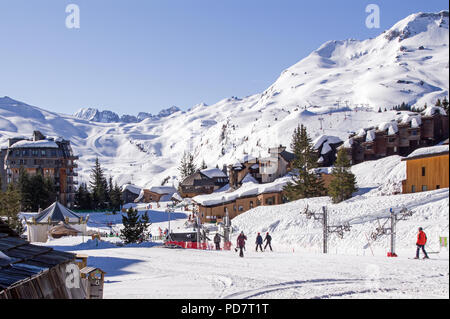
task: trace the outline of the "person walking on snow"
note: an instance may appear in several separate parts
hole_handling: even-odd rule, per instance
[[[265,251],[268,245],[269,246],[271,251],[273,251],[271,244],[272,238],[269,234],[267,231],[266,236],[264,240],[266,243],[265,247],[264,248]]]
[[[417,248],[416,255],[415,259],[419,259],[419,255],[421,248],[424,254],[425,255],[423,259],[429,259],[429,258],[426,251],[425,250],[425,246],[427,241],[427,237],[422,227],[420,227],[417,239],[417,244],[416,242]]]
[[[260,234],[259,232],[256,239],[256,251],[257,253],[259,247],[262,253],[263,250],[262,246],[263,242],[263,239],[261,235]]]
[[[214,241],[216,248],[216,250],[220,250],[221,249],[220,246],[221,239],[219,233],[216,233],[215,238],[214,236]]]
[[[237,249],[238,247],[240,251],[239,255],[240,257],[244,257],[244,255],[243,251],[245,247],[245,242],[247,239],[246,235],[245,237],[243,230],[239,236],[238,235],[237,242]]]

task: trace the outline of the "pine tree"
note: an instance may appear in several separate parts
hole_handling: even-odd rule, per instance
[[[75,204],[78,209],[86,210],[90,210],[93,209],[92,198],[92,197],[85,183],[82,183],[78,188],[76,193],[75,196]]]
[[[436,102],[435,106],[440,107],[442,106],[442,103],[440,99],[438,98]]]
[[[326,191],[321,177],[316,174],[314,170],[317,166],[317,156],[312,146],[310,137],[309,139],[305,126],[301,125],[294,130],[291,147],[295,155],[295,159],[293,163],[293,168],[298,170],[298,175],[293,177],[293,181],[287,184],[284,190],[286,196],[290,201],[294,200],[321,196],[325,195]]]
[[[183,155],[179,168],[178,167],[181,177],[182,181],[183,180],[187,177],[193,174],[197,171],[197,169],[194,163],[194,157],[192,153],[186,152]]]
[[[147,230],[150,225],[150,223],[147,212],[140,218],[138,211],[130,207],[127,212],[126,217],[124,214],[122,217],[123,228],[120,235],[121,239],[126,243],[124,244],[137,243],[146,240],[148,235]]]
[[[205,160],[203,160],[201,165],[201,169],[203,170],[208,168],[205,162]]]
[[[446,112],[448,116],[449,112],[449,102],[447,98],[448,97],[444,97],[443,101],[442,102],[442,106]]]
[[[20,193],[16,186],[12,183],[10,183],[7,188],[6,192],[2,192],[0,188],[0,215],[6,217],[8,225],[19,234],[23,233],[24,230],[19,215],[18,215],[21,209],[21,202]]]
[[[113,186],[110,197],[111,203],[111,208],[115,213],[115,211],[119,211],[123,203],[122,196],[122,194],[120,188],[117,184],[117,181]]]
[[[351,166],[350,161],[346,152],[342,147],[338,152],[336,161],[335,166],[332,171],[332,179],[328,187],[328,194],[332,197],[333,203],[339,203],[348,199],[351,198],[352,194],[357,191],[356,179],[355,175],[351,171]]]
[[[95,209],[101,209],[106,208],[105,203],[107,199],[107,193],[108,189],[107,182],[100,164],[97,157],[94,168],[91,170],[91,174],[89,184],[92,195],[93,204]]]

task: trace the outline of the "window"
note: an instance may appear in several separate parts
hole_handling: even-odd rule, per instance
[[[425,192],[428,190],[428,187],[425,185],[422,186],[422,191]]]
[[[415,185],[412,185],[411,190],[412,193],[415,193],[416,192],[416,188]]]
[[[41,155],[42,157],[46,157],[46,150],[41,150]]]
[[[411,131],[411,135],[413,136],[417,136],[417,131]]]
[[[440,185],[437,185],[436,188],[438,191],[440,189]]]
[[[426,175],[426,167],[422,167],[422,177],[425,177]]]
[[[372,150],[373,147],[371,145],[367,145],[366,148],[368,150]]]
[[[244,211],[244,210],[243,206],[239,206],[239,210],[240,212]]]
[[[252,209],[254,206],[253,201],[250,201],[250,208]]]

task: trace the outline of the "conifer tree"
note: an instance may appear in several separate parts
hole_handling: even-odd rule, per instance
[[[20,193],[16,186],[12,183],[10,183],[7,188],[6,192],[1,191],[0,187],[0,215],[6,217],[8,225],[19,234],[23,233],[23,227],[19,215],[18,215],[21,209]]]
[[[446,112],[448,116],[449,112],[449,102],[447,98],[448,97],[444,97],[443,101],[442,102],[442,106]]]
[[[110,197],[111,205],[111,209],[114,211],[119,211],[123,203],[122,197],[122,193],[119,186],[117,185],[117,181],[113,186]]]
[[[348,199],[351,198],[352,194],[357,191],[356,179],[354,174],[351,171],[351,164],[345,149],[342,148],[338,151],[336,163],[332,171],[332,179],[328,187],[328,193],[331,197],[334,203],[339,203]]]
[[[92,195],[92,197],[94,208],[101,208],[99,209],[105,208],[105,203],[107,199],[107,193],[108,189],[107,182],[100,164],[98,158],[96,158],[96,161],[91,173],[89,184]]]
[[[203,160],[201,165],[201,169],[203,170],[208,168],[205,162],[205,160]]]
[[[187,177],[193,174],[197,171],[197,169],[194,162],[194,157],[192,153],[186,152],[183,155],[180,166],[179,165],[179,170],[181,177],[182,181],[183,180]]]
[[[305,127],[301,125],[294,130],[291,147],[295,155],[295,159],[293,163],[293,168],[298,170],[298,175],[293,177],[293,181],[289,183],[285,186],[284,191],[288,200],[294,200],[321,196],[325,195],[326,191],[320,176],[318,176],[314,170],[317,166],[317,156],[311,143],[311,139],[309,138]]]
[[[125,215],[122,216],[123,230],[122,228],[120,238],[127,244],[141,242],[147,239],[148,234],[147,230],[150,225],[150,223],[147,212],[140,218],[138,211],[130,207]]]

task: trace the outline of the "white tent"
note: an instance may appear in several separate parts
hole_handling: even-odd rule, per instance
[[[31,242],[47,242],[49,230],[61,222],[63,222],[81,233],[85,235],[87,230],[86,229],[88,218],[84,219],[58,202],[56,202],[36,216],[26,221],[27,223],[27,228],[28,240]]]

